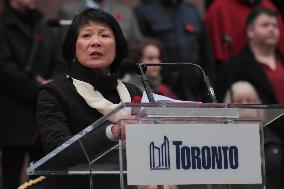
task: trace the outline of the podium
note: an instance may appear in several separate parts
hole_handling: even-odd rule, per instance
[[[243,186],[254,184],[258,184],[261,188],[265,188],[266,183],[265,179],[264,144],[263,128],[284,114],[284,105],[234,104],[173,103],[161,103],[126,103],[122,104],[107,115],[96,121],[36,162],[32,162],[27,170],[28,175],[41,175],[45,176],[54,175],[84,175],[88,178],[92,175],[115,175],[120,176],[121,189],[130,188],[134,185],[159,185],[159,189],[166,185],[175,185],[179,188],[187,188],[187,186],[210,189],[215,188],[229,188],[237,184]],[[100,144],[96,142],[99,134],[106,129],[111,119],[119,119],[120,133],[124,133],[124,125],[126,129],[126,137],[122,138],[117,142],[111,142],[107,144]],[[170,162],[169,148],[175,150],[176,157],[172,157]],[[131,112],[132,118],[127,118],[122,116],[125,111]],[[247,171],[246,167],[250,168],[251,172],[244,178],[243,173]],[[147,149],[142,149],[146,140],[151,142],[146,142]],[[97,180],[91,179],[90,186]],[[157,141],[162,141],[158,145]],[[156,147],[161,144],[160,148]]]

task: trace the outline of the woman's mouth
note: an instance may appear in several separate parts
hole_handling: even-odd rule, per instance
[[[90,56],[93,58],[99,58],[103,56],[103,54],[101,52],[95,51],[91,53],[90,52]]]

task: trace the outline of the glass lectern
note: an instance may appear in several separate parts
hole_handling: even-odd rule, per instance
[[[120,126],[127,126],[133,124],[137,126],[140,124],[161,127],[164,125],[181,125],[185,126],[194,124],[213,125],[218,124],[227,125],[231,127],[240,124],[257,124],[259,129],[259,145],[261,161],[260,167],[262,179],[260,183],[244,183],[240,185],[253,184],[258,184],[259,188],[265,188],[265,170],[263,145],[263,128],[284,114],[284,105],[253,105],[246,104],[242,105],[234,104],[213,104],[191,103],[128,103],[122,104],[107,115],[90,125],[60,146],[55,149],[36,162],[31,163],[27,171],[29,175],[41,175],[45,176],[52,175],[84,175],[89,176],[95,174],[103,174],[107,175],[111,174],[120,175],[121,181],[121,189],[134,187],[128,184],[127,178],[128,174],[126,148],[127,135],[111,146],[107,146],[103,149],[96,149],[95,137],[99,130],[105,129],[109,120],[113,117],[117,117],[122,111],[126,110],[131,111],[132,117],[127,119],[121,118],[119,122]],[[234,185],[239,183],[196,183],[189,180],[188,183],[176,184],[179,188],[186,188],[186,185],[193,185],[189,188],[234,188]],[[137,132],[137,141],[140,137],[140,133]],[[163,188],[162,183],[159,183],[159,188]],[[206,137],[206,132],[204,132],[203,137]],[[238,136],[241,141],[243,136]],[[169,180],[166,184],[172,184]],[[120,133],[125,133],[122,129]],[[97,182],[94,178],[93,182]]]

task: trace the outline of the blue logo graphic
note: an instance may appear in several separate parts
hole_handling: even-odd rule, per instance
[[[164,137],[164,141],[161,145],[161,147],[158,147],[154,145],[154,142],[151,142],[149,146],[150,156],[150,169],[153,170],[161,170],[170,169],[170,162],[169,141],[167,137],[165,135]]]

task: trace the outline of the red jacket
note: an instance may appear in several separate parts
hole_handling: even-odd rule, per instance
[[[245,45],[247,41],[245,29],[245,24],[250,11],[257,7],[253,6],[248,6],[242,3],[241,0],[215,0],[209,8],[206,15],[205,20],[206,28],[207,26],[209,36],[211,39],[214,51],[215,57],[218,61],[226,61],[229,57],[229,53],[226,44],[222,40],[223,35],[225,34],[229,36],[233,39],[232,50],[233,55],[238,54]],[[284,53],[284,41],[283,30],[284,32],[283,22],[280,14],[279,13],[278,20],[280,32],[280,36],[279,49]],[[275,11],[279,12],[275,6],[268,0],[262,0],[262,3],[258,6],[270,8]]]

